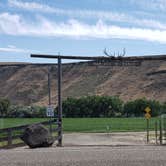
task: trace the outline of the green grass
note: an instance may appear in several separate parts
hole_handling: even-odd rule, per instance
[[[110,131],[114,132],[123,131],[145,131],[146,129],[146,119],[144,118],[64,118],[63,121],[63,128],[64,132],[106,132]],[[49,119],[45,118],[6,118],[4,119],[0,119],[0,128],[4,128],[18,126],[26,124],[41,122]],[[153,130],[154,130],[154,128],[155,118],[151,118],[150,121],[150,129]],[[109,126],[109,130],[108,128]]]
[[[146,129],[146,119],[144,118],[78,118],[72,119],[74,118],[63,119],[63,127],[65,132],[108,132],[113,131],[111,132],[128,131],[145,131]],[[150,129],[153,130],[154,130],[155,117],[150,120]]]
[[[0,118],[0,129],[3,128],[7,128],[11,127],[20,126],[22,125],[35,123],[45,121],[49,119],[46,118]]]
[[[64,118],[63,121],[63,132],[112,132],[139,131],[146,131],[146,119],[144,118]],[[13,127],[22,125],[35,123],[45,121],[50,119],[47,118],[3,118],[5,119],[0,119],[0,129],[3,128]],[[150,130],[154,130],[154,126],[155,120],[157,118],[151,118],[150,121]],[[14,139],[12,144],[17,144],[23,142],[19,139]],[[6,144],[7,146],[7,141],[2,141],[4,142],[0,142],[0,148],[5,146]],[[4,137],[7,136],[7,133],[1,133],[0,135]],[[12,134],[15,135],[19,134],[17,130]],[[55,126],[56,125],[52,126],[55,127]]]

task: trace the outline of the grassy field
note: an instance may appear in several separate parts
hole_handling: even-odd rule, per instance
[[[64,132],[108,132],[115,131],[113,132],[124,131],[145,131],[146,129],[146,119],[144,118],[64,118],[63,121],[63,128]],[[45,118],[6,118],[4,119],[0,119],[0,128],[5,128],[23,125],[25,124],[29,124],[49,120]],[[150,129],[153,130],[154,130],[154,128],[155,118],[151,118],[150,121]]]

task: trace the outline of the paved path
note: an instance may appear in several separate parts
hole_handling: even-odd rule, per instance
[[[0,166],[166,166],[166,146],[142,146],[144,145],[138,146],[86,146],[78,147],[80,146],[66,147],[61,147],[63,148],[58,147],[44,148],[34,149],[30,149],[26,147],[18,148],[10,150],[0,150]]]
[[[146,132],[120,132],[116,133],[116,132],[114,133],[72,133],[64,134],[63,137],[63,143],[65,146],[78,145],[146,145]]]

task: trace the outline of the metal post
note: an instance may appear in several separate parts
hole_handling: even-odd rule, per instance
[[[48,66],[48,95],[49,101],[48,105],[51,106],[51,87],[50,74],[50,68]],[[52,128],[51,119],[51,115],[50,117],[50,131],[52,134]]]
[[[59,55],[58,60],[58,146],[62,146],[62,104],[61,93],[61,89],[62,75],[61,61],[61,57]]]
[[[160,145],[162,145],[162,136],[163,138],[162,133],[162,125],[161,118],[159,122],[160,135],[159,140],[160,138]]]
[[[166,141],[166,116],[164,116],[163,119],[163,129],[164,135],[163,138],[164,136],[164,141]],[[166,142],[163,143],[166,144]]]
[[[147,143],[149,143],[149,119],[147,119]]]
[[[8,146],[9,148],[12,144],[12,129],[9,128],[8,131]]]
[[[51,105],[51,89],[50,84],[51,86],[50,81],[50,69],[48,67],[48,89],[49,101],[49,105]]]
[[[157,132],[158,129],[157,128],[158,124],[156,119],[155,124],[155,140],[157,145],[158,143],[158,139],[157,141],[158,135],[158,130]]]

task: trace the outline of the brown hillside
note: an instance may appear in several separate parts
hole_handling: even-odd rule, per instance
[[[119,95],[124,101],[137,98],[146,97],[149,99],[153,99],[158,100],[164,102],[166,101],[166,60],[149,60],[143,61],[141,66],[116,67],[110,66],[92,66],[85,62],[84,63],[68,64],[63,65],[63,99],[70,96],[74,97],[78,97],[86,95]],[[14,104],[22,104],[26,105],[35,104],[47,105],[48,100],[47,93],[47,72],[48,66],[51,66],[52,92],[52,100],[54,104],[56,104],[57,98],[57,70],[56,65],[40,64],[0,64],[0,85],[1,89],[0,93],[0,97],[6,97],[10,99]]]

